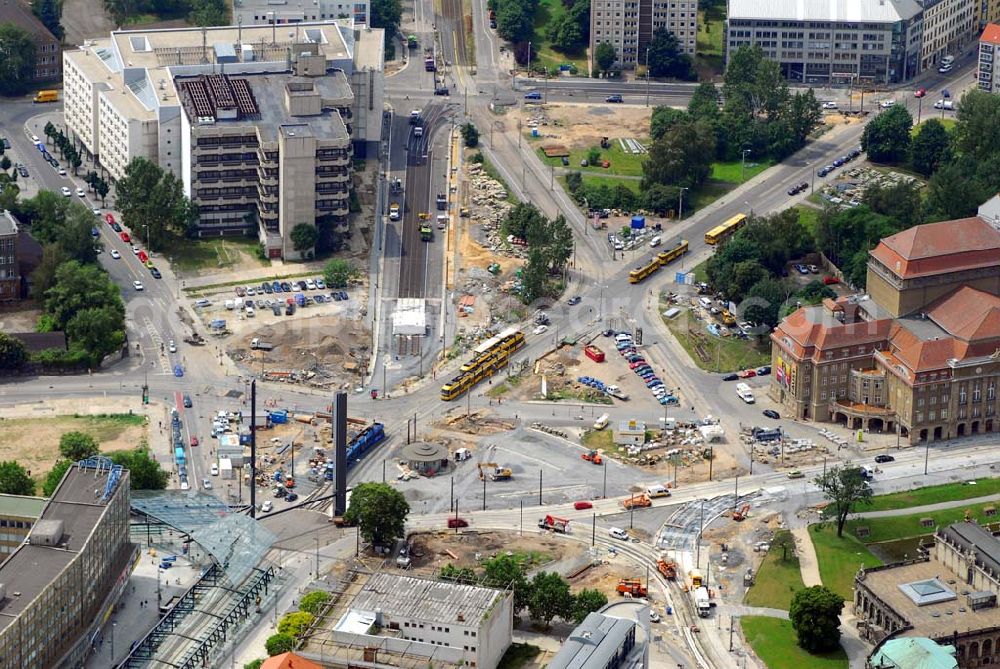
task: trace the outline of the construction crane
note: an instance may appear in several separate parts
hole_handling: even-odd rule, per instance
[[[538,521],[538,528],[550,530],[559,533],[567,533],[568,531],[570,521],[567,519],[558,517],[551,515],[547,515]]]

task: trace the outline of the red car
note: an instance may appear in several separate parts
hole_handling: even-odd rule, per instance
[[[140,250],[138,254],[138,257],[140,261],[144,264],[149,260],[148,254],[144,251]]]
[[[447,521],[447,528],[452,529],[463,528],[468,526],[468,522],[464,519],[459,517],[450,517]]]
[[[111,213],[107,213],[105,217],[106,221],[109,225],[113,225],[115,223],[115,219],[113,215]]]
[[[191,438],[190,443],[191,447],[196,447],[200,444],[198,437],[194,436],[192,437]]]
[[[592,503],[588,501],[578,501],[574,503],[574,509],[581,510],[592,509],[593,507]]]
[[[739,378],[750,378],[756,376],[756,371],[752,369],[747,369],[749,370],[744,370],[738,373]]]
[[[832,285],[840,283],[840,281],[837,277],[828,276],[823,278],[823,283],[826,285]]]
[[[915,91],[914,96],[917,98],[921,98],[925,96],[926,94],[926,89],[924,88],[919,88]]]
[[[130,235],[126,232],[125,233],[124,231],[120,233],[120,238],[121,238],[123,242],[130,243],[131,241]]]

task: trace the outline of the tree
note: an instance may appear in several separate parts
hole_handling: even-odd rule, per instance
[[[975,159],[964,154],[959,160],[941,166],[930,179],[926,191],[926,198],[924,203],[928,220],[951,220],[975,215],[978,204],[986,200],[992,194],[975,176]]]
[[[686,121],[694,117],[685,111],[666,106],[658,106],[653,108],[650,124],[650,134],[653,141],[659,140],[678,123]]]
[[[602,42],[595,47],[594,60],[599,72],[608,72],[613,66],[617,58],[616,52],[613,46],[608,42]]]
[[[35,494],[35,483],[25,468],[15,461],[4,461],[0,463],[0,494],[19,495],[29,496]]]
[[[693,67],[689,56],[683,53],[681,46],[674,33],[662,26],[656,29],[648,46],[648,63],[650,75],[654,77],[670,77],[687,80],[695,79]]]
[[[652,184],[650,187],[644,190],[641,196],[641,207],[659,216],[666,216],[671,210],[679,211],[679,200],[680,192],[679,188],[662,184]]]
[[[809,88],[806,92],[796,92],[789,100],[788,104],[780,116],[786,121],[797,149],[804,144],[809,135],[817,128],[822,119],[822,111],[821,106],[814,94],[813,89]]]
[[[344,519],[351,524],[357,524],[364,539],[376,546],[389,546],[395,539],[405,536],[405,523],[410,507],[403,494],[388,484],[368,482],[354,486],[350,504]]]
[[[861,143],[862,148],[867,154],[869,159],[875,162],[895,163],[905,160],[908,154],[911,141],[910,131],[912,127],[912,117],[907,109],[901,105],[896,105],[881,113],[866,126],[862,134]]]
[[[325,604],[332,596],[327,592],[319,590],[304,595],[300,600],[299,609],[315,616],[319,614]]]
[[[148,226],[147,233],[150,249],[162,246],[170,236],[181,236],[190,234],[198,218],[197,208],[184,194],[183,183],[171,172],[166,172],[153,162],[141,157],[132,159],[126,168],[124,176],[116,183],[117,207],[122,213],[126,225],[135,229]]]
[[[923,203],[921,193],[921,186],[916,182],[900,181],[887,187],[876,183],[866,188],[862,200],[870,210],[893,220],[897,229],[901,230],[912,225],[920,225],[923,221]]]
[[[15,370],[19,369],[27,362],[28,356],[25,346],[22,341],[3,332],[0,332],[0,369],[7,370]]]
[[[265,658],[259,658],[247,663],[245,663],[243,669],[260,669],[264,662]]]
[[[871,504],[873,492],[870,486],[862,476],[860,468],[855,466],[846,465],[832,467],[823,474],[815,478],[814,482],[830,503],[826,510],[835,518],[837,525],[837,536],[842,537],[845,524],[850,513],[858,506]]]
[[[572,229],[568,224],[564,216],[560,214],[547,225],[548,241],[546,248],[547,259],[550,272],[557,273],[563,270],[572,255],[575,242]]]
[[[484,585],[499,589],[511,589],[513,593],[513,608],[515,615],[529,604],[529,587],[524,571],[519,562],[509,555],[502,554],[482,562],[484,569]]]
[[[101,268],[93,265],[81,265],[78,261],[71,260],[62,264],[55,272],[55,285],[45,292],[45,311],[53,316],[59,328],[64,328],[77,313],[86,309],[111,308],[119,319],[124,320],[124,308],[118,288]]]
[[[103,207],[105,204],[105,200],[110,190],[109,184],[103,179],[98,179],[95,183],[95,190],[97,194],[101,199]]]
[[[313,614],[303,611],[299,611],[286,614],[279,620],[277,628],[279,633],[286,634],[295,637],[299,637],[303,635],[316,618]]]
[[[568,12],[551,23],[547,31],[547,35],[554,49],[562,53],[576,53],[582,50],[586,43],[586,37],[580,21],[572,14]],[[589,4],[586,11],[589,17]],[[589,19],[587,25],[589,26]]]
[[[572,621],[577,624],[581,623],[589,613],[599,610],[608,603],[607,596],[599,590],[586,588],[575,594],[572,611]]]
[[[534,246],[529,249],[527,263],[522,267],[521,278],[522,285],[521,292],[521,300],[528,305],[546,294],[546,285],[548,261],[544,249]]]
[[[756,283],[748,290],[744,302],[740,304],[740,310],[743,318],[750,321],[767,325],[772,328],[776,326],[779,320],[780,309],[787,295],[785,288],[782,283],[774,279],[768,278]]]
[[[293,651],[296,644],[295,638],[288,634],[278,633],[268,637],[265,643],[265,649],[269,656],[274,656]]]
[[[14,23],[0,23],[0,95],[8,96],[19,95],[28,89],[35,77],[35,41],[29,33],[13,24]]]
[[[952,156],[949,135],[943,124],[937,118],[931,118],[921,124],[912,142],[911,152],[912,158],[911,162],[915,170],[926,176],[930,175],[943,165],[951,161]]]
[[[763,50],[757,43],[751,46],[742,46],[732,53],[724,75],[722,94],[725,101],[725,107],[749,118],[763,117],[769,119],[777,118],[781,108],[788,99],[789,94],[787,81],[783,76],[778,64],[765,58]]]
[[[108,454],[112,461],[123,466],[130,471],[131,490],[165,490],[168,477],[167,472],[162,469],[158,463],[150,457],[148,449],[144,444],[134,450],[117,451]]]
[[[823,652],[838,648],[841,633],[839,616],[845,602],[841,596],[824,586],[817,585],[795,591],[789,610],[789,618],[797,635],[799,646],[811,653]]]
[[[453,564],[449,563],[440,569],[439,579],[462,583],[474,583],[477,579],[475,571],[469,567],[455,567]]]
[[[983,159],[1000,154],[1000,98],[990,93],[973,88],[963,95],[958,105],[956,113],[956,122],[953,132],[954,146],[957,153],[979,159]]]
[[[56,241],[62,248],[70,259],[76,260],[82,264],[97,264],[97,248],[101,243],[92,236],[94,221],[93,213],[85,206],[77,202],[72,202],[67,209],[66,216],[61,228],[56,231]]]
[[[770,550],[780,550],[782,554],[782,561],[787,561],[789,556],[795,556],[796,546],[794,536],[792,533],[786,530],[781,530],[776,532],[770,543]]]
[[[292,228],[290,235],[294,250],[301,254],[315,247],[319,234],[316,226],[308,223],[299,223]]]
[[[720,113],[719,102],[719,92],[715,84],[708,82],[702,82],[695,88],[687,108],[688,112],[693,118],[716,121]]]
[[[51,497],[61,481],[66,471],[72,466],[73,461],[66,459],[59,459],[47,474],[42,484],[42,494],[46,497]]]
[[[91,435],[77,431],[71,431],[61,435],[59,445],[59,450],[61,455],[71,461],[81,461],[98,454],[100,451],[98,443]]]
[[[205,26],[217,26],[229,24],[229,17],[227,7],[223,0],[190,0],[190,6],[191,10],[188,16],[189,22],[194,25]]]
[[[12,163],[9,157],[4,154],[0,159],[0,168],[3,172],[7,172],[12,167]]]
[[[64,31],[61,25],[61,3],[57,0],[33,0],[32,5],[33,12],[45,26],[60,42],[64,36]]]
[[[335,259],[328,262],[324,268],[324,278],[327,285],[336,288],[341,288],[347,286],[349,282],[353,280],[359,276],[360,272],[354,264],[347,260],[339,259]]]
[[[474,148],[478,146],[480,134],[477,128],[470,121],[461,126],[461,133],[466,147],[470,148]]]
[[[713,131],[707,122],[690,119],[675,123],[672,131],[651,144],[647,160],[643,164],[643,189],[648,188],[655,184],[671,185],[679,187],[695,188],[704,182],[711,173],[711,165],[715,155],[715,139]]]
[[[567,582],[556,572],[543,572],[536,573],[530,584],[530,592],[528,606],[532,619],[548,628],[552,619],[557,616],[567,619],[572,617],[574,602]]]
[[[813,280],[794,294],[796,301],[806,304],[819,304],[823,299],[836,297],[836,292],[819,280]]]
[[[373,28],[381,28],[385,29],[387,38],[394,36],[401,21],[402,12],[402,8],[400,0],[373,0],[371,3],[371,24]]]
[[[507,2],[499,3],[496,11],[497,33],[501,38],[514,43],[526,42],[531,39],[533,28],[533,14],[529,13],[521,2],[513,0]]]

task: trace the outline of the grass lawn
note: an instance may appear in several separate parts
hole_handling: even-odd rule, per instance
[[[747,605],[774,608],[787,610],[795,591],[805,587],[802,581],[798,557],[789,554],[787,561],[782,559],[782,551],[780,547],[774,545],[769,551],[759,569],[754,584],[747,592],[744,600]]]
[[[699,29],[696,42],[695,66],[699,74],[699,80],[706,81],[722,74],[724,69],[723,56],[723,35],[725,22],[726,2],[699,2],[698,21]]]
[[[795,633],[790,621],[775,618],[756,616],[744,616],[739,619],[745,637],[757,655],[769,669],[801,669],[806,666],[812,669],[847,669],[849,665],[846,653],[842,648],[823,654],[811,654],[798,646]]]
[[[705,261],[694,267],[692,271],[694,272],[696,282],[700,282],[708,283],[707,270],[707,265],[709,261],[707,258]]]
[[[730,184],[713,181],[710,180],[704,183],[694,194],[691,198],[685,198],[685,214],[688,215],[709,205],[719,198],[729,192],[733,188]]]
[[[634,154],[624,152],[618,140],[612,139],[610,149],[600,149],[599,144],[593,146],[601,151],[601,160],[607,160],[611,163],[609,168],[604,168],[599,165],[595,166],[580,167],[581,160],[586,158],[590,147],[570,150],[568,169],[578,170],[583,174],[595,173],[603,175],[642,176],[643,172],[642,165],[649,154]],[[537,152],[543,163],[559,168],[563,166],[560,158],[547,158],[539,145]],[[649,146],[649,140],[645,138],[635,138],[645,146]]]
[[[923,115],[922,122],[918,125],[914,125],[910,130],[911,137],[915,137],[921,126],[931,118],[933,118],[939,121],[949,133],[953,131],[956,121],[953,116],[941,118],[939,111],[931,108],[932,113]]]
[[[768,159],[762,162],[747,161],[744,172],[742,161],[722,162],[713,163],[710,179],[720,182],[735,184],[740,184],[754,177],[775,164],[772,159]]]
[[[817,556],[821,580],[825,586],[838,593],[848,601],[853,601],[853,581],[858,568],[863,565],[866,567],[879,566],[883,563],[875,556],[845,528],[843,538],[838,538],[836,534],[836,525],[831,523],[809,525],[809,531]],[[770,669],[775,669],[769,664]]]
[[[582,445],[591,450],[601,450],[608,452],[614,449],[612,429],[606,428],[603,430],[589,430],[584,433],[581,441]]]
[[[257,255],[258,239],[249,237],[227,237],[223,238],[199,239],[173,239],[165,250],[157,250],[156,255],[168,258],[176,272],[196,272],[200,270],[210,270],[234,267],[247,269],[269,265],[269,262],[261,261]]]
[[[874,497],[872,505],[864,510],[876,511],[900,509],[956,500],[968,499],[1000,493],[1000,479],[981,478],[976,480],[974,485],[964,482],[952,483],[926,487]]]
[[[943,526],[964,520],[967,509],[971,518],[983,524],[996,521],[996,517],[989,517],[983,511],[983,505],[967,506],[938,511],[918,513],[909,515],[883,518],[849,520],[844,531],[845,537],[849,532],[853,538],[857,527],[868,527],[869,535],[863,540],[867,543],[881,542],[925,535],[932,533],[935,526]],[[930,527],[923,527],[920,521],[924,518],[930,518],[933,522]]]
[[[532,55],[538,62],[549,70],[556,69],[563,64],[574,65],[584,76],[588,71],[588,66],[584,48],[580,53],[568,55],[555,51],[546,36],[547,25],[561,17],[566,13],[566,9],[560,0],[540,0],[534,19],[534,38],[532,42]]]
[[[532,663],[541,650],[537,647],[529,644],[519,643],[513,643],[508,648],[502,657],[497,669],[520,669]]]
[[[692,359],[701,369],[712,372],[729,372],[769,364],[771,358],[769,346],[757,348],[752,339],[744,340],[734,337],[716,337],[708,333],[701,322],[691,316],[691,310],[684,308],[681,313],[670,320],[661,316],[668,327]],[[670,307],[667,303],[661,303],[661,313]],[[704,336],[692,336],[693,332]]]
[[[798,211],[800,224],[804,226],[808,231],[811,237],[815,235],[816,230],[820,213],[820,210],[814,207],[806,205],[798,205],[794,208]]]

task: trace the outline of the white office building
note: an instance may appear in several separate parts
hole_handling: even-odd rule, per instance
[[[244,25],[267,24],[274,23],[278,25],[331,20],[350,19],[357,25],[368,25],[370,21],[370,4],[367,0],[233,0],[233,21]]]
[[[963,49],[974,40],[979,29],[977,17],[978,0],[923,0],[923,29],[921,59],[921,70],[936,68],[941,64],[941,59],[948,55],[956,56]]]
[[[683,52],[693,56],[696,48],[697,32],[697,0],[591,0],[590,52],[592,58],[598,44],[608,42],[615,48],[617,66],[627,70],[635,69],[637,65],[645,66],[646,50],[656,30],[663,27],[675,35]]]

